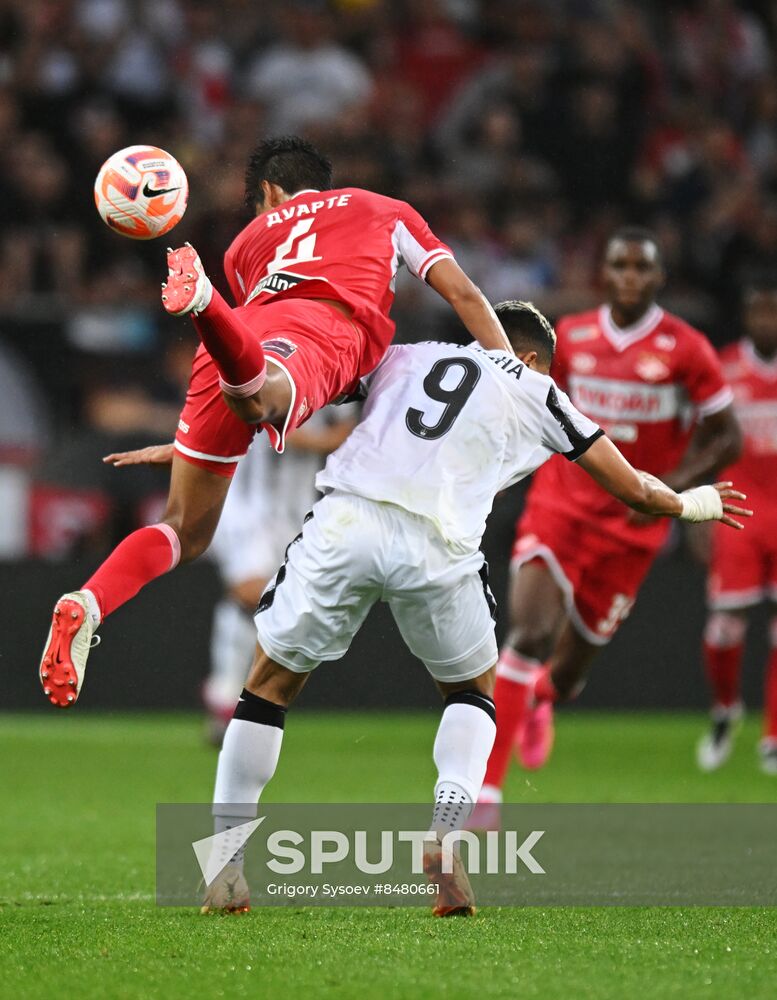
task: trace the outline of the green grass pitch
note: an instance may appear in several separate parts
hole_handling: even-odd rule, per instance
[[[71,715],[0,716],[0,770],[3,794],[0,845],[0,997],[156,998],[189,997],[435,998],[439,997],[582,998],[772,998],[777,980],[777,909],[654,908],[485,909],[471,920],[435,921],[425,909],[295,908],[256,910],[243,918],[201,917],[194,911],[159,909],[154,905],[154,808],[156,801],[207,801],[212,785],[216,753],[202,744],[200,721],[189,716],[83,716]],[[757,722],[746,724],[730,766],[711,776],[698,775],[691,754],[702,724],[700,716],[562,714],[557,750],[549,768],[536,775],[513,772],[507,797],[519,801],[773,801],[777,784],[756,769]],[[279,771],[265,798],[269,801],[423,801],[430,798],[434,775],[430,757],[435,715],[316,714],[291,712]]]

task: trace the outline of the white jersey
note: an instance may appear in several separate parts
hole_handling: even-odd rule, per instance
[[[504,351],[486,351],[476,345],[422,344],[393,346],[365,382],[369,393],[361,422],[340,448],[330,456],[315,481],[321,491],[339,490],[381,502],[389,502],[432,521],[446,542],[458,551],[478,550],[495,494],[533,472],[556,452],[574,461],[602,434],[597,425],[577,410],[550,377],[533,371]]]

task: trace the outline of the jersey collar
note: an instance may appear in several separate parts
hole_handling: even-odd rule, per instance
[[[635,323],[627,327],[622,328],[617,326],[612,319],[610,306],[606,304],[599,309],[599,321],[600,327],[606,338],[617,351],[621,352],[643,339],[654,331],[664,316],[664,311],[655,302],[642,317]]]
[[[748,365],[764,378],[771,380],[777,380],[777,356],[769,361],[760,356],[749,339],[745,338],[741,343],[741,351]]]

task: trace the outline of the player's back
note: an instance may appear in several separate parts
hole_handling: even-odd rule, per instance
[[[319,489],[339,489],[382,502],[389,502],[430,519],[449,543],[460,550],[478,549],[495,493],[533,471],[552,454],[562,452],[574,459],[599,435],[598,427],[577,412],[548,376],[537,373],[508,353],[439,343],[393,346],[369,380],[369,393],[362,420],[343,446],[328,459],[325,470],[316,478]]]
[[[742,453],[737,463],[719,477],[733,479],[759,512],[765,504],[770,508],[774,506],[774,485],[777,480],[777,360],[767,361],[758,355],[749,340],[743,339],[725,348],[721,353],[721,361],[725,375],[734,393],[734,408],[742,430],[743,438]]]
[[[301,192],[275,209],[267,210],[250,222],[232,243],[225,257],[225,272],[238,305],[263,304],[290,297],[335,299],[350,307],[354,320],[368,331],[364,371],[376,365],[393,336],[394,326],[388,315],[393,298],[394,278],[401,261],[422,280],[434,262],[451,255],[451,251],[434,236],[422,218],[406,203],[355,187],[335,190]]]

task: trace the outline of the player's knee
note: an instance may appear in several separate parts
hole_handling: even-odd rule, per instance
[[[541,661],[546,660],[551,653],[554,635],[554,631],[550,623],[541,619],[533,620],[522,620],[514,624],[508,636],[508,643],[518,654],[524,657]]]
[[[180,542],[180,563],[190,562],[202,555],[209,546],[213,536],[210,526],[202,524],[189,524],[184,517],[176,514],[169,514],[162,521],[174,530]]]
[[[232,396],[222,391],[222,396],[230,410],[240,419],[249,424],[257,424],[266,422],[272,418],[259,393],[243,398]]]
[[[726,611],[714,611],[708,617],[705,628],[704,635],[705,642],[711,647],[725,649],[740,645],[744,640],[747,624],[744,615]]]

